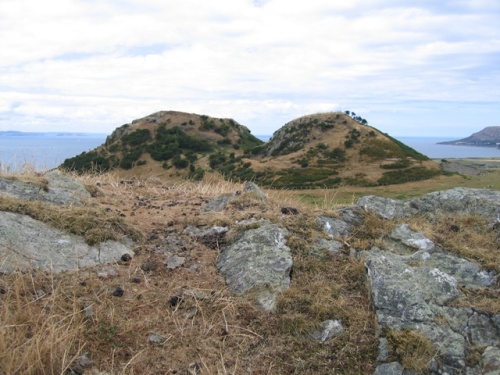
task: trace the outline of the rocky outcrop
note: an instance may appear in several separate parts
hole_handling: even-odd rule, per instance
[[[250,295],[254,297],[257,303],[263,310],[270,311],[274,309],[277,295],[288,288],[290,284],[290,274],[293,263],[290,250],[286,245],[285,237],[288,232],[277,225],[265,222],[258,228],[245,231],[243,235],[221,253],[217,261],[217,267],[224,276],[229,290],[238,295]]]
[[[116,241],[107,241],[94,246],[89,246],[82,237],[70,234],[28,216],[10,212],[0,211],[0,273],[7,273],[19,270],[39,269],[45,271],[59,272],[64,271],[74,271],[86,267],[117,262],[126,254],[132,256],[133,252],[129,246]],[[71,205],[82,206],[91,196],[84,185],[57,170],[45,173],[38,183],[22,181],[10,178],[0,178],[0,196],[15,198],[21,201],[26,200],[30,201],[38,200],[57,205]]]
[[[57,204],[63,204],[82,205],[84,200],[89,199],[91,195],[84,185],[71,178],[57,170],[53,170],[44,174],[40,183],[26,182],[11,178],[0,177],[0,195],[8,196],[24,200],[39,200]]]
[[[380,364],[374,374],[408,373],[399,362],[390,362],[383,343],[385,329],[400,330],[408,329],[418,331],[430,340],[438,351],[438,361],[429,365],[429,371],[436,373],[461,374],[494,374],[500,371],[498,360],[494,356],[500,351],[500,314],[490,314],[467,307],[460,307],[453,304],[461,295],[461,289],[480,290],[497,290],[499,276],[494,272],[484,270],[477,264],[450,254],[422,233],[413,231],[403,223],[379,240],[380,245],[360,254],[365,260],[368,282],[378,326],[382,349],[378,359]],[[455,188],[407,200],[399,200],[370,196],[362,197],[355,206],[342,209],[337,218],[319,217],[317,223],[322,230],[339,241],[355,232],[356,225],[363,220],[363,212],[371,212],[385,219],[403,219],[422,214],[431,219],[441,212],[485,216],[493,226],[500,222],[500,192],[480,189]],[[471,365],[467,363],[467,355],[473,348],[486,348],[479,364]]]
[[[97,246],[90,246],[86,244],[83,238],[67,233],[24,215],[0,211],[0,273],[7,273],[19,270],[37,269],[56,272],[67,271],[74,271],[87,267],[103,264],[118,262],[125,253],[133,257],[133,252],[124,244],[114,241],[103,242]]]
[[[426,194],[421,198],[414,198],[406,200],[397,200],[373,196],[366,196],[361,198],[353,209],[354,214],[359,209],[373,212],[385,219],[396,219],[418,215],[428,214],[433,215],[440,212],[445,212],[484,216],[492,221],[500,220],[500,192],[484,189],[474,189],[458,187],[453,189]]]

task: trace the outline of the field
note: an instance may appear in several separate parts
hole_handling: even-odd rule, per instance
[[[290,193],[303,202],[314,206],[354,204],[361,196],[372,195],[397,199],[405,199],[419,196],[434,191],[450,189],[456,187],[481,188],[496,190],[500,190],[500,158],[493,158],[486,159],[472,158],[470,159],[453,159],[453,161],[480,168],[483,173],[479,176],[467,176],[456,174],[450,174],[441,176],[428,180],[411,182],[403,184],[372,187],[367,188],[363,187],[342,186],[336,189],[301,190]]]

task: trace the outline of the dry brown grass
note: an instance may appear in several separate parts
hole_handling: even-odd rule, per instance
[[[61,374],[68,369],[73,361],[83,350],[85,345],[81,335],[85,329],[81,313],[76,298],[71,291],[58,286],[56,281],[49,276],[37,272],[33,274],[16,274],[8,276],[3,275],[1,281],[0,308],[0,374]]]
[[[491,226],[486,219],[481,216],[441,214],[436,217],[431,223],[423,218],[412,218],[411,223],[414,228],[423,232],[436,243],[443,247],[446,251],[477,263],[483,268],[489,270],[500,271],[500,250],[498,233]]]
[[[420,332],[411,330],[387,330],[385,334],[388,340],[392,355],[402,364],[405,369],[412,370],[420,374],[423,373],[427,373],[429,364],[436,356],[437,352],[430,341],[423,335]]]

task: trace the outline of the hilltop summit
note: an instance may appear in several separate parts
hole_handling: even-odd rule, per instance
[[[61,167],[82,172],[94,170],[122,169],[137,173],[154,175],[167,173],[171,178],[183,178],[202,179],[207,172],[218,173],[231,180],[238,181],[253,181],[268,187],[292,189],[329,188],[341,185],[368,186],[395,184],[430,178],[441,173],[437,164],[408,146],[368,125],[366,120],[348,111],[312,114],[292,120],[276,131],[267,144],[253,136],[248,128],[231,119],[220,119],[207,116],[171,111],[161,111],[118,127],[107,139],[105,144],[94,150],[66,160]]]

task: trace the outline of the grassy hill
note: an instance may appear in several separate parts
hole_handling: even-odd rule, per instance
[[[248,129],[231,119],[224,119],[212,118],[207,116],[170,111],[161,111],[119,127],[107,138],[105,144],[92,151],[84,153],[64,161],[61,167],[81,173],[96,171],[106,171],[112,169],[135,170],[141,172],[158,173],[159,167],[167,170],[173,168],[180,176],[198,179],[203,178],[204,171],[216,166],[222,159],[222,155],[238,155],[255,146],[264,143],[252,135]]]
[[[438,164],[404,144],[368,125],[364,119],[349,112],[338,112],[315,114],[301,117],[286,124],[275,133],[269,142],[264,143],[252,135],[248,129],[231,119],[215,119],[207,116],[168,111],[156,113],[117,128],[107,139],[105,144],[95,150],[81,154],[64,162],[61,167],[79,172],[100,171],[112,169],[134,170],[134,174],[165,174],[167,169],[170,177],[179,177],[201,180],[207,172],[220,174],[233,181],[253,180],[265,187],[295,189],[328,188],[339,186],[380,186],[428,179],[441,174]]]

